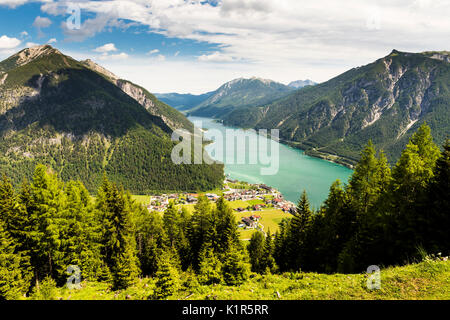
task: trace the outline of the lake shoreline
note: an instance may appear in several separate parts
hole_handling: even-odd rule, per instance
[[[250,163],[238,164],[235,160],[224,164],[225,166],[225,173],[234,179],[251,183],[262,183],[277,188],[288,200],[296,202],[303,191],[306,190],[313,206],[320,207],[328,196],[330,186],[338,179],[345,183],[351,175],[352,171],[349,165],[345,166],[336,159],[325,159],[321,157],[314,157],[309,155],[307,151],[289,144],[284,141],[272,140],[277,146],[279,157],[275,163],[278,169],[274,174],[263,174],[262,170],[268,166],[268,164],[259,163],[251,164]],[[204,129],[206,128],[220,130],[224,136],[226,129],[236,130],[235,134],[237,139],[250,137],[255,138],[255,135],[261,137],[269,143],[272,137],[265,135],[260,135],[255,129],[243,129],[238,127],[228,126],[224,125],[221,121],[213,118],[201,117],[189,117],[190,120]],[[230,155],[231,159],[237,154],[245,154],[247,158],[251,155],[255,157],[260,157],[248,152],[257,152],[250,147],[248,143],[239,145],[224,144],[222,150],[217,158],[215,153],[210,154],[214,160],[223,162],[223,155]],[[215,140],[213,132],[210,138],[206,132],[206,137]],[[213,151],[214,145],[211,149],[207,148],[206,151]]]
[[[281,139],[280,138],[279,143],[293,148],[302,151],[306,155],[323,160],[339,165],[341,165],[349,169],[354,170],[354,166],[357,161],[338,154],[329,154],[331,153],[317,151],[316,148],[308,149],[304,148],[302,144],[298,142]],[[232,125],[225,123],[223,120],[214,118],[204,117],[212,120],[215,122],[228,127],[233,128],[244,130],[258,130],[255,128],[245,128]],[[330,157],[335,157],[335,159],[330,159]]]

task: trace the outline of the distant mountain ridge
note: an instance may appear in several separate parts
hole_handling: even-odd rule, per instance
[[[226,83],[218,89],[207,99],[189,111],[191,115],[214,117],[221,117],[234,110],[244,107],[252,107],[271,102],[290,93],[293,89],[283,84],[271,80],[253,77],[249,79],[239,78]]]
[[[317,83],[311,80],[307,79],[305,80],[299,80],[290,82],[288,85],[289,86],[297,89],[302,88],[308,86],[312,86],[317,84]]]
[[[225,83],[216,90],[202,95],[185,95],[173,93],[169,94],[156,94],[161,100],[190,115],[212,117],[223,117],[227,114],[237,109],[262,105],[276,100],[289,94],[296,89],[272,80],[255,77],[250,78],[238,78]]]
[[[193,108],[207,99],[215,93],[213,92],[197,95],[190,94],[168,93],[163,94],[159,93],[155,93],[155,96],[160,100],[180,111],[187,111]]]
[[[171,141],[171,133],[176,128],[193,129],[192,125],[183,114],[158,100],[145,89],[125,80],[118,79],[114,74],[90,61],[79,62],[50,46],[46,45],[22,50],[0,63],[0,172],[7,174],[16,185],[26,178],[30,178],[37,162],[51,166],[63,179],[81,180],[91,191],[96,189],[104,172],[114,181],[135,193],[142,194],[157,191],[185,190],[189,191],[206,190],[221,186],[223,179],[223,165],[175,165],[171,159],[171,152],[175,142]]]
[[[436,52],[410,53],[393,50],[390,54],[368,65],[352,69],[326,82],[301,89],[288,96],[271,103],[257,107],[235,110],[223,118],[226,124],[243,127],[260,128],[279,128],[282,140],[294,146],[302,148],[309,154],[349,164],[355,163],[364,145],[371,139],[378,148],[384,149],[390,161],[395,161],[411,135],[422,123],[427,122],[437,143],[441,145],[450,133],[450,55],[448,51]]]

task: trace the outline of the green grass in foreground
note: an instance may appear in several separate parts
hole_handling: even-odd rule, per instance
[[[400,267],[394,267],[381,270],[381,290],[370,290],[366,288],[367,274],[338,274],[330,275],[311,273],[287,273],[280,275],[268,275],[264,276],[256,274],[241,286],[235,287],[222,285],[210,286],[202,286],[198,285],[183,274],[181,278],[180,290],[169,299],[187,299],[197,300],[212,299],[233,300],[250,299],[248,300],[278,299],[277,293],[278,291],[282,299],[329,299],[336,300],[375,299],[401,300],[406,299],[450,299],[450,261],[427,261],[416,264]],[[137,299],[146,299],[153,294],[155,279],[142,279],[134,286],[122,291],[113,292],[107,283],[82,283],[82,288],[77,290],[61,289],[56,289],[52,295],[52,299],[69,299],[73,300],[104,299]]]

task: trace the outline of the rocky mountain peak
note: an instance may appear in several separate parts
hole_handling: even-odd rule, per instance
[[[116,75],[103,67],[99,65],[90,59],[86,59],[88,60],[81,61],[81,63],[90,69],[97,72],[110,79],[111,80],[115,81],[119,79]]]
[[[21,66],[33,61],[41,57],[48,55],[54,54],[58,54],[62,55],[62,53],[58,50],[49,45],[39,45],[41,46],[36,46],[24,49],[13,56],[12,58],[16,58],[16,64],[17,66]]]

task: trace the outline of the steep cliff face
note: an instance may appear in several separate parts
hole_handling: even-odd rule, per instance
[[[116,81],[116,85],[123,91],[138,102],[140,104],[150,113],[160,117],[170,128],[174,129],[183,128],[188,130],[192,132],[193,126],[187,118],[180,112],[160,101],[152,94],[143,88],[130,82],[125,80],[120,79]]]
[[[187,118],[180,112],[159,100],[152,94],[145,89],[129,81],[121,79],[113,73],[89,59],[81,62],[84,65],[90,69],[102,75],[117,86],[123,91],[138,102],[152,114],[159,117],[172,129],[184,128],[190,131],[193,131],[193,126]]]
[[[447,53],[426,53],[420,54],[399,52],[395,50],[391,54],[368,65],[353,69],[331,80],[313,87],[307,87],[282,100],[255,110],[247,109],[246,125],[261,128],[280,128],[282,139],[294,145],[299,146],[316,155],[336,155],[344,157],[351,162],[357,160],[359,152],[370,138],[379,147],[385,149],[391,162],[396,160],[402,148],[416,128],[427,120],[438,143],[442,143],[449,131],[450,77],[450,66]],[[241,125],[242,113],[227,115],[226,122],[235,125]]]

